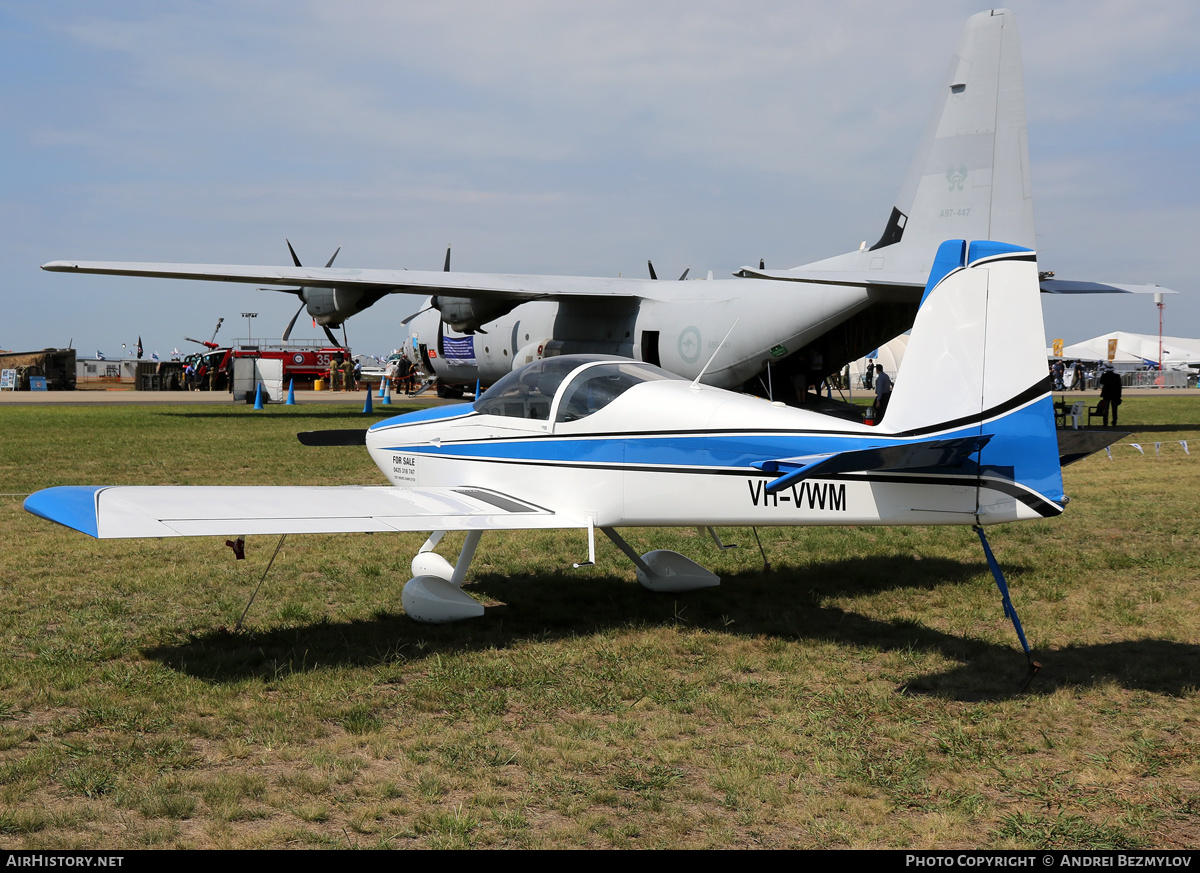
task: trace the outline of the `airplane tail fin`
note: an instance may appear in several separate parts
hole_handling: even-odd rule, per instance
[[[926,130],[879,241],[868,248],[800,267],[801,271],[867,272],[880,281],[927,275],[932,266],[929,258],[943,240],[950,238],[1005,241],[1033,249],[1035,242],[1022,67],[1015,17],[1011,11],[998,9],[975,14],[966,24]]]
[[[1027,248],[998,242],[951,240],[939,246],[900,371],[880,429],[901,435],[951,439],[977,435],[990,437],[978,452],[981,473],[1025,490],[1024,506],[1037,506],[1040,515],[1057,514],[1065,503],[1046,357],[1036,254]],[[1043,502],[1029,500],[1030,491]],[[980,507],[981,516],[989,513],[987,507]],[[1004,515],[998,506],[993,514]]]

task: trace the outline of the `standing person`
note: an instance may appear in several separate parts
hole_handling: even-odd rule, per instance
[[[329,388],[330,392],[338,390],[340,379],[341,371],[340,367],[342,359],[341,353],[337,353],[331,357],[329,364]]]
[[[1084,390],[1086,386],[1085,377],[1085,373],[1083,365],[1081,361],[1076,361],[1074,368],[1074,376],[1072,386],[1072,390]]]
[[[882,365],[876,365],[875,389],[876,397],[876,422],[882,419],[886,410],[892,391],[892,386],[890,378],[885,372]]]
[[[875,366],[874,359],[868,357],[866,364],[866,369],[862,377],[863,387],[867,390],[872,390],[873,386],[873,379]]]
[[[343,391],[353,391],[357,390],[357,384],[354,377],[354,366],[351,360],[342,356]]]
[[[825,377],[823,362],[823,354],[818,350],[814,349],[809,358],[809,372],[808,383],[817,398],[818,405],[821,397],[821,387]]]
[[[805,406],[806,400],[810,363],[806,352],[802,351],[795,356],[797,365],[793,375],[793,388],[796,395],[798,406]]]
[[[1120,377],[1110,366],[1104,371],[1099,380],[1099,385],[1101,392],[1102,419],[1104,426],[1108,426],[1109,411],[1111,411],[1112,421],[1112,426],[1116,427],[1118,423],[1118,409],[1122,401],[1122,385]]]

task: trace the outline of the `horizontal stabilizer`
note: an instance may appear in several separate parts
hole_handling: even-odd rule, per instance
[[[951,439],[922,441],[899,446],[891,446],[763,462],[754,465],[766,473],[784,473],[766,485],[766,493],[774,493],[805,479],[834,475],[839,473],[876,471],[895,472],[920,469],[957,468],[987,444],[991,434]]]
[[[440,530],[541,529],[587,528],[587,522],[563,516],[508,495],[480,488],[403,488],[388,486],[124,486],[118,487],[66,486],[42,490],[25,499],[24,508],[31,513],[98,538],[115,538],[263,534],[419,531]]]
[[[1061,466],[1065,466],[1085,458],[1129,436],[1131,432],[1125,432],[1106,430],[1062,429],[1057,431],[1058,448]]]

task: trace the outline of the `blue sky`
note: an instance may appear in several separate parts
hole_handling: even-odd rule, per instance
[[[340,244],[339,266],[439,269],[448,243],[456,270],[642,276],[649,257],[663,275],[731,272],[760,258],[780,269],[849,251],[881,233],[965,19],[983,7],[973,3],[636,2],[564,3],[225,2],[0,2],[0,154],[5,170],[0,186],[0,348],[23,349],[66,344],[112,355],[141,336],[148,351],[187,347],[183,336],[207,336],[219,316],[227,319],[221,335],[246,335],[245,311],[258,311],[254,334],[278,336],[294,310],[293,297],[247,286],[48,274],[38,265],[60,259],[287,264],[286,236],[306,263],[322,264]],[[1014,7],[1021,32],[1040,265],[1064,278],[1158,283],[1182,292],[1167,298],[1165,333],[1200,337],[1200,289],[1194,263],[1200,208],[1196,143],[1200,141],[1200,5],[1186,2],[1066,2]],[[1043,297],[1048,336],[1074,342],[1111,330],[1156,333],[1158,315],[1149,297]],[[354,350],[382,354],[398,344],[416,300],[396,295],[348,322]]]

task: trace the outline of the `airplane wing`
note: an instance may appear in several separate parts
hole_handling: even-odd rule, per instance
[[[1059,294],[1125,293],[1136,293],[1141,294],[1158,293],[1175,294],[1179,292],[1154,284],[1125,284],[1049,279],[1044,279],[1039,282],[1042,293]]]
[[[403,488],[388,486],[121,486],[115,487],[67,486],[42,490],[25,499],[24,508],[29,512],[98,538],[118,538],[260,534],[588,528],[588,520],[571,518],[500,492],[467,487]]]
[[[847,285],[898,289],[909,288],[924,289],[928,275],[920,274],[907,275],[882,271],[875,272],[811,270],[802,267],[784,270],[769,270],[744,267],[734,275],[743,277],[828,285]],[[1042,293],[1059,294],[1133,293],[1138,294],[1162,293],[1174,294],[1179,292],[1154,284],[1126,284],[1044,278],[1039,283]]]
[[[43,271],[229,282],[281,287],[285,289],[311,287],[358,289],[374,293],[444,294],[468,298],[530,301],[596,297],[629,298],[680,301],[681,283],[632,278],[560,276],[458,272],[276,266],[85,261],[61,260],[42,264]],[[839,285],[918,292],[925,288],[927,276],[885,272],[806,270],[765,270],[743,267],[734,276],[810,284]],[[1057,294],[1104,293],[1178,293],[1160,286],[1049,279],[1040,281],[1042,292]]]
[[[923,290],[928,280],[928,270],[924,273],[903,273],[883,271],[843,270],[813,270],[802,267],[780,270],[759,269],[747,266],[742,268],[733,275],[738,277],[763,279],[825,285],[848,285],[858,287],[873,287]]]
[[[445,294],[469,298],[521,300],[564,299],[575,297],[641,297],[649,299],[678,299],[680,284],[676,282],[657,282],[647,279],[506,274],[489,273],[271,266],[79,261],[58,260],[42,265],[43,271],[216,281],[294,288],[298,286],[364,290],[375,293]]]

